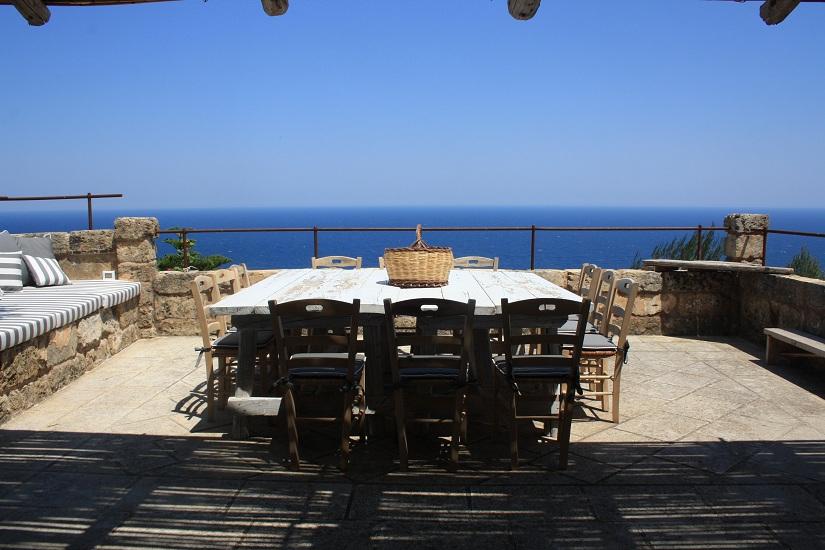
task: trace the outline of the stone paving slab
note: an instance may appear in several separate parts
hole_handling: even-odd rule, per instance
[[[536,427],[525,425],[520,432],[523,467],[510,472],[506,438],[471,422],[469,444],[461,449],[461,468],[449,472],[441,455],[446,442],[432,434],[412,434],[410,471],[399,472],[393,436],[375,437],[354,449],[350,471],[339,472],[334,429],[302,425],[302,472],[285,469],[286,445],[282,424],[261,425],[276,435],[235,442],[228,437],[231,418],[221,414],[212,424],[204,419],[203,364],[194,365],[196,338],[176,337],[141,340],[31,409],[0,426],[0,547],[19,548],[212,548],[474,548],[742,548],[825,548],[825,367],[764,366],[759,348],[742,341],[645,336],[635,338],[623,385],[621,423],[613,425],[595,400],[584,401],[574,420],[569,468],[559,472],[557,446]]]

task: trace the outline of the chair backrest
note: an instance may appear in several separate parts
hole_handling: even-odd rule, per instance
[[[240,277],[236,269],[228,268],[230,269],[221,269],[211,272],[210,275],[212,277],[221,296],[238,293],[241,289]]]
[[[459,383],[466,382],[467,372],[474,365],[474,355],[472,345],[472,334],[474,323],[475,300],[471,299],[465,302],[441,299],[415,299],[393,302],[388,298],[384,300],[385,322],[391,369],[394,383],[399,383],[402,368],[415,368],[416,348],[424,350],[419,356],[427,356],[426,368],[455,368],[457,356],[459,359]],[[396,324],[397,317],[414,318],[414,326],[407,323],[400,325]],[[404,354],[403,359],[399,360],[400,347],[410,346],[412,354]]]
[[[238,276],[239,284],[241,289],[248,288],[250,285],[250,280],[248,271],[247,267],[245,263],[237,264],[233,265],[228,269],[234,269]]]
[[[499,264],[499,258],[497,257],[492,258],[477,256],[466,256],[464,257],[454,258],[453,264],[453,268],[458,269],[477,268],[498,270]]]
[[[314,257],[311,259],[312,269],[325,268],[351,268],[360,269],[362,265],[362,257],[330,256],[323,257]]]
[[[347,382],[353,382],[355,361],[357,353],[360,303],[360,299],[355,299],[352,303],[334,300],[318,299],[309,299],[280,303],[273,300],[268,302],[273,329],[276,352],[272,358],[280,377],[286,376],[291,368],[300,367],[331,368],[347,368]]]
[[[522,367],[551,367],[568,368],[570,377],[578,376],[578,368],[590,305],[590,301],[585,298],[581,302],[556,298],[539,298],[510,302],[505,298],[501,299],[502,318],[502,330],[507,368],[507,375],[511,377],[513,368]],[[578,315],[577,329],[575,333],[559,332],[571,315]],[[563,352],[565,348],[570,350],[569,355]],[[535,349],[539,353],[530,353]]]
[[[576,289],[576,293],[583,297],[590,297],[590,291],[596,278],[596,274],[599,269],[596,264],[584,263],[581,268],[578,284]]]
[[[224,335],[226,331],[227,325],[225,316],[212,317],[207,310],[208,306],[215,303],[220,300],[220,295],[214,279],[210,276],[199,275],[195,277],[190,286],[194,302],[199,331],[202,338],[203,347],[210,347],[212,338]]]
[[[593,288],[590,297],[592,305],[592,309],[589,320],[596,328],[600,329],[607,324],[605,320],[608,314],[613,295],[613,288],[616,278],[615,272],[611,270],[600,270],[599,279]]]
[[[623,349],[629,332],[632,319],[633,309],[639,286],[636,282],[629,278],[622,278],[614,281],[612,297],[610,303],[609,313],[606,318],[601,331],[602,334],[609,337],[616,337],[616,343],[619,349]]]

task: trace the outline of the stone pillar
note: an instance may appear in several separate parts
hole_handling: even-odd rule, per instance
[[[114,243],[117,259],[117,275],[119,279],[141,282],[141,291],[138,314],[138,327],[142,338],[155,336],[154,319],[154,282],[158,272],[156,258],[156,250],[155,239],[158,235],[159,225],[156,218],[140,218],[124,217],[115,219]]]
[[[725,217],[724,224],[727,230],[725,245],[725,253],[727,257],[727,261],[754,264],[763,264],[763,252],[764,232],[769,226],[768,214],[756,214],[734,213]]]

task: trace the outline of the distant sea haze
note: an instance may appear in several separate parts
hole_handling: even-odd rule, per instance
[[[413,227],[418,223],[424,224],[424,240],[430,244],[452,246],[455,256],[474,255],[499,257],[502,268],[528,268],[530,261],[530,232],[427,232],[427,226],[668,226],[722,225],[725,214],[740,211],[770,214],[772,228],[825,232],[825,209],[643,208],[532,207],[420,207],[362,208],[344,207],[340,208],[270,208],[95,210],[95,228],[112,228],[114,219],[119,216],[153,216],[158,218],[162,228],[180,227],[203,228],[306,227]],[[536,240],[536,268],[571,268],[586,261],[617,268],[630,266],[636,254],[647,258],[655,245],[686,234],[678,231],[658,232],[618,232],[567,231],[563,232],[538,232]],[[204,254],[221,254],[255,269],[309,267],[313,249],[313,235],[309,233],[253,233],[193,234],[197,250]],[[414,240],[414,232],[323,233],[319,233],[319,255],[362,256],[366,266],[375,266],[385,247],[406,246]],[[86,213],[84,208],[56,211],[37,210],[21,203],[0,203],[0,230],[7,229],[13,233],[86,229]],[[777,235],[768,238],[768,260],[771,265],[786,265],[804,244],[825,265],[825,239]],[[158,255],[170,253],[174,250],[159,239]]]

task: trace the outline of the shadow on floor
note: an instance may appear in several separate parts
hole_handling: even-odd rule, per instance
[[[432,438],[418,438],[410,445],[414,453],[410,472],[397,472],[394,447],[385,438],[355,450],[352,471],[345,476],[334,467],[337,461],[323,432],[306,431],[303,472],[289,472],[270,451],[269,440],[234,441],[223,439],[0,430],[0,547],[132,547],[201,548],[205,546],[341,548],[360,547],[427,548],[654,547],[825,547],[825,441],[665,443],[574,443],[569,470],[554,471],[555,449],[536,440],[526,442],[527,464],[515,473],[506,469],[501,443],[491,438],[472,441],[461,457],[462,469],[452,474],[445,469]]]

